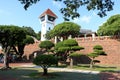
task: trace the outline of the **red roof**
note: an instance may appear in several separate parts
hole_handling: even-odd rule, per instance
[[[48,9],[40,15],[40,17],[47,14],[48,15],[52,16],[56,18],[58,17],[49,9]]]

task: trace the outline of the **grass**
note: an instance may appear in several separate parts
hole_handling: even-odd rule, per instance
[[[54,71],[50,71],[49,69],[48,73],[50,73],[46,76],[43,76],[42,73],[43,72],[41,68],[34,68],[18,67],[14,67],[16,68],[12,68],[11,70],[0,70],[0,75],[0,80],[5,80],[3,79],[1,79],[1,77],[7,78],[6,79],[7,80],[11,80],[10,78],[14,78],[12,80],[100,80],[100,76],[102,75],[98,74],[85,73],[69,72]],[[99,65],[95,65],[95,68],[91,69],[89,67],[89,65],[79,64],[81,65],[73,66],[73,69],[78,69],[87,70],[94,70],[104,72],[115,72],[116,70],[120,70],[120,67],[107,66]],[[60,68],[70,68],[64,65],[62,66],[57,66]]]
[[[100,80],[100,75],[98,74],[87,74],[72,72],[67,72],[53,71],[49,71],[49,72],[48,76],[42,76],[42,70],[39,68],[15,68],[11,70],[2,70],[4,71],[0,70],[0,76],[6,78],[7,78],[7,80],[9,80],[11,78],[13,78],[17,80],[89,80],[87,79],[92,80]]]
[[[78,69],[87,70],[91,70],[103,72],[115,72],[119,70],[120,70],[120,67],[111,66],[107,65],[96,65],[91,69],[89,68],[89,64],[79,64],[81,65],[73,66],[73,69]]]

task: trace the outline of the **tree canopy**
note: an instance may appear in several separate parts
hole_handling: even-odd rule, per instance
[[[78,10],[81,6],[85,6],[88,11],[93,10],[97,10],[98,11],[98,15],[101,17],[103,17],[107,15],[106,12],[109,11],[113,10],[114,1],[110,0],[53,0],[56,1],[61,1],[61,4],[62,2],[65,6],[66,7],[62,7],[60,10],[60,11],[63,15],[63,17],[65,20],[69,20],[69,18],[73,19],[80,16],[80,14]],[[29,6],[32,6],[30,5],[35,4],[41,0],[17,0],[20,1],[24,6],[25,10],[27,10]]]
[[[31,27],[23,26],[23,29],[25,29],[28,36],[29,35],[36,37],[36,33],[34,31]]]
[[[59,36],[60,37],[69,37],[67,36],[72,35],[74,37],[78,35],[80,31],[80,26],[72,22],[65,22],[61,23],[57,25],[53,28],[54,29],[49,32],[49,33],[51,37]]]
[[[53,47],[54,45],[54,43],[50,41],[45,40],[47,41],[42,41],[39,45],[40,48],[44,48],[49,49]]]
[[[23,41],[26,37],[26,33],[25,30],[17,26],[11,25],[0,25],[0,29],[1,35],[0,42],[4,48],[5,42],[6,44],[6,41],[9,46],[18,44],[18,43]],[[3,42],[4,42],[4,43],[3,44]]]
[[[104,35],[111,36],[116,35],[120,35],[120,14],[115,15],[111,16],[105,23],[104,22],[102,26],[100,26],[97,32],[99,35],[103,35],[106,36]]]

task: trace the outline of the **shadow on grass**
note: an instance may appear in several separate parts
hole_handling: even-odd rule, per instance
[[[84,73],[70,72],[49,72],[47,76],[43,76],[39,75],[41,73],[32,73],[29,75],[33,78],[39,78],[41,80],[41,79],[44,80],[102,80],[100,78],[100,74],[88,74]]]
[[[33,73],[37,72],[36,73],[39,71],[31,68],[13,68],[9,70],[0,70],[0,80],[34,80],[32,78],[28,76],[28,74]]]
[[[5,71],[0,70],[0,80],[100,80],[100,78],[99,74],[88,74],[73,72],[66,72],[52,71],[48,71],[48,76],[42,76],[42,70],[39,68],[13,68],[15,69],[7,70],[3,70]]]
[[[120,80],[120,73],[113,73],[107,72],[103,72],[99,75],[101,76],[101,80]]]

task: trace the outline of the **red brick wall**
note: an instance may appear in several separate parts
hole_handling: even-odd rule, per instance
[[[108,65],[106,64],[113,65],[120,65],[120,40],[118,39],[113,39],[109,37],[105,37],[99,38],[100,37],[95,38],[94,42],[92,39],[92,37],[91,39],[90,37],[86,39],[82,38],[76,38],[77,42],[78,40],[79,45],[84,47],[86,49],[79,51],[82,53],[87,54],[93,51],[93,46],[97,45],[98,44],[102,46],[104,50],[107,54],[107,56],[101,56],[97,58],[97,59],[101,61],[100,64],[104,64]]]
[[[115,65],[120,65],[120,40],[116,39],[112,39],[109,37],[100,37],[102,38],[96,37],[94,40],[94,42],[91,37],[87,37],[86,39],[82,38],[76,38],[77,42],[78,40],[79,45],[84,47],[85,49],[80,51],[80,53],[88,54],[89,53],[93,51],[93,46],[97,45],[97,44],[101,45],[104,49],[104,50],[107,54],[107,56],[101,56],[97,58],[97,59],[101,61],[100,64],[104,64]],[[37,50],[39,50],[39,46],[38,48],[39,43],[34,43],[36,44],[31,44],[26,46],[24,51],[27,56],[33,52]]]
[[[35,51],[36,51],[40,50],[39,46],[39,42],[36,43],[27,45],[26,45],[24,49],[24,55],[28,57],[26,58],[29,59],[29,55],[33,53]]]

